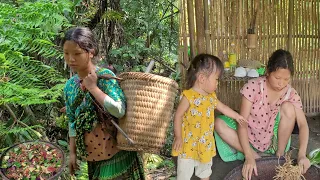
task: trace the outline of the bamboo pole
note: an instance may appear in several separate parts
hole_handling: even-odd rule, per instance
[[[279,1],[277,5],[277,7],[280,7],[280,8],[276,8],[277,10],[276,16],[277,18],[276,17],[277,21],[277,25],[276,28],[277,26],[276,32],[277,30],[276,34],[281,34],[282,22],[282,14],[283,10],[281,10],[281,5],[281,1]],[[286,48],[286,46],[282,47],[282,43],[281,43],[283,38],[278,38],[277,41],[277,48],[275,49],[283,48],[281,49]]]
[[[196,54],[195,41],[195,28],[194,15],[194,11],[193,0],[187,0],[187,4],[188,20],[188,24],[190,39],[190,58],[192,59],[194,58]]]
[[[283,26],[281,34],[287,34],[288,32],[288,26],[285,25],[287,24],[286,21],[289,13],[289,9],[288,11],[286,11],[287,7],[286,9],[287,6],[287,1],[283,1],[282,6],[283,9],[285,9],[283,12],[282,19],[282,28]],[[288,40],[288,37],[284,37],[282,43],[283,46],[287,46],[286,44]]]
[[[304,86],[304,87],[307,91],[308,92],[308,96],[306,98],[307,103],[305,107],[306,110],[310,112],[310,106],[311,104],[310,99],[311,101],[310,96],[311,92],[310,91],[309,84],[308,82],[310,81],[308,75],[309,74],[308,71],[308,52],[305,52],[306,50],[307,44],[307,39],[308,38],[304,37],[303,40],[302,52],[304,52],[303,55],[303,60],[302,58],[303,66],[303,73],[305,81]],[[308,33],[308,14],[310,13],[303,13],[303,33],[305,37],[307,33]],[[305,1],[303,1],[302,11],[305,12],[307,9],[307,5]]]
[[[297,73],[299,69],[298,57],[299,59],[298,52],[297,54],[299,47],[299,38],[295,38],[294,41],[294,47],[293,45],[294,49],[295,69],[295,76],[297,77],[300,75]],[[292,18],[294,18],[293,24],[294,22],[295,26],[293,27],[294,31],[293,35],[294,34],[295,35],[299,34],[299,28],[298,24],[300,23],[299,18],[299,12],[298,8],[295,7],[296,10],[295,13],[296,16]],[[293,6],[299,6],[298,2]]]
[[[220,5],[221,21],[221,35],[224,36],[225,36],[226,32],[225,32],[226,30],[225,23],[224,19],[225,21],[225,4],[224,6],[225,1],[224,0],[220,0]],[[221,39],[220,38],[221,45],[222,43],[223,50],[226,50],[225,42],[225,38]]]
[[[210,37],[209,20],[209,12],[208,8],[209,8],[208,0],[203,0],[204,10],[204,23],[205,39],[206,45],[205,50],[206,48],[206,53],[211,54],[210,41]]]
[[[312,48],[312,52],[311,59],[314,61],[311,61],[310,66],[311,66],[310,69],[314,71],[312,71],[312,75],[315,79],[316,77],[316,69],[315,64],[316,60],[315,53],[316,48],[315,47],[316,45],[314,44],[315,40],[315,39],[312,38],[311,47],[314,47]],[[312,27],[316,26],[316,22],[314,21],[315,11],[315,3],[316,2],[312,1],[312,6],[310,7],[311,11],[311,25],[313,26],[310,26],[310,34],[314,35],[313,31],[313,28]]]
[[[215,10],[216,14],[215,13],[216,21],[217,37],[216,41],[217,45],[216,48],[216,52],[220,47],[221,49],[221,38],[220,38],[222,35],[222,25],[221,21],[222,23],[221,12],[220,14],[221,10],[221,7],[220,0],[215,0],[213,3],[216,5],[215,8],[216,6]]]
[[[239,21],[238,26],[237,36],[238,42],[236,43],[240,45],[239,46],[240,49],[238,53],[239,54],[239,58],[237,59],[242,59],[243,57],[243,55],[245,52],[243,48],[244,46],[243,32],[244,32],[243,26],[244,28],[245,26],[244,27],[242,23],[243,21],[243,1],[241,0],[238,1],[239,5],[238,17],[239,17],[238,23]]]
[[[217,46],[217,39],[216,41],[217,34],[217,30],[216,26],[215,26],[217,22],[217,18],[216,14],[217,12],[215,8],[215,4],[214,6],[215,1],[212,1],[210,0],[210,31],[211,35],[210,33],[211,43],[211,53],[214,54],[215,54],[214,51],[215,53],[215,49]]]
[[[289,0],[289,6],[288,21],[288,35],[287,46],[287,50],[290,52],[292,52],[292,40],[293,28],[294,10],[294,1],[296,0]]]
[[[238,61],[238,63],[240,59],[243,59],[243,53],[241,52],[246,52],[242,50],[244,44],[241,38],[243,30],[243,25],[241,24],[237,24],[237,28],[238,28],[236,32],[237,36],[237,40],[238,48],[239,48],[238,51],[238,56],[239,56]],[[242,23],[243,19],[242,15],[243,13],[242,14],[243,8],[243,2],[240,0],[237,1],[238,7],[238,13],[237,11],[238,17],[238,21]]]
[[[314,7],[314,22],[315,34],[318,34],[318,38],[315,39],[315,55],[314,53],[315,59],[314,57],[315,61],[314,64],[316,72],[316,75],[315,75],[318,81],[320,81],[320,59],[319,55],[320,47],[319,43],[320,35],[320,30],[319,26],[320,22],[319,17],[320,16],[319,9],[319,4],[316,0]],[[318,103],[320,104],[319,100]],[[318,31],[318,32],[316,31],[317,29]],[[320,97],[319,98],[320,100]],[[320,110],[320,107],[319,108]]]
[[[264,63],[266,54],[265,46],[266,46],[265,40],[261,37],[263,37],[265,32],[264,33],[265,27],[265,14],[263,13],[261,13],[261,18],[260,29],[259,36],[260,46],[261,50],[260,51],[262,54],[262,58],[259,59],[263,61],[261,62]],[[261,1],[261,9],[264,9],[264,5],[265,1]]]
[[[271,5],[270,9],[268,9],[267,21],[270,23],[267,23],[267,29],[268,27],[267,31],[268,37],[269,35],[267,42],[268,42],[268,46],[267,47],[268,51],[266,52],[268,52],[268,56],[270,56],[271,52],[271,43],[272,45],[270,38],[271,31],[270,29],[272,28],[271,24],[272,26],[272,22],[271,20],[272,14],[270,13],[273,7]],[[271,2],[272,1],[268,0],[268,3],[271,4]]]
[[[182,12],[181,14],[181,18],[180,18],[183,23],[181,23],[181,30],[183,37],[182,41],[183,45],[183,57],[181,65],[180,63],[181,77],[181,83],[183,90],[185,87],[186,72],[189,65],[188,47],[187,29],[187,15],[186,2],[185,0],[181,0],[180,8]]]
[[[250,4],[249,0],[246,0],[246,4],[245,8],[247,9],[245,9],[246,15],[246,22],[245,26],[246,30],[245,28],[246,35],[248,34],[248,30],[250,23],[250,11],[249,6],[250,8],[249,4]],[[250,59],[250,53],[251,49],[248,50],[250,51],[246,51],[246,59]],[[247,37],[246,38],[247,40]]]
[[[196,21],[196,34],[197,54],[204,53],[206,52],[205,43],[205,32],[204,25],[205,27],[204,16],[204,10],[203,1],[199,0],[195,0],[195,9],[196,17],[195,15]]]
[[[256,32],[254,33],[258,34],[258,23],[260,19],[259,20],[260,4],[260,0],[254,0],[254,18],[255,30]],[[260,53],[257,49],[258,48],[254,48],[254,59],[257,59]],[[259,44],[258,42],[260,39],[260,37],[257,37],[257,42],[256,46],[260,45]]]

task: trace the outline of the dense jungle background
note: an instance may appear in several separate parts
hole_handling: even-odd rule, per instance
[[[97,59],[99,65],[104,67],[113,65],[119,73],[127,71],[143,71],[151,60],[155,59],[156,63],[152,73],[169,77],[179,82],[179,69],[177,64],[178,22],[178,16],[179,12],[177,0],[0,0],[0,142],[0,153],[15,143],[38,139],[44,139],[58,144],[63,148],[68,156],[67,120],[63,111],[64,103],[62,96],[64,83],[73,74],[64,62],[62,50],[60,43],[64,32],[71,27],[78,26],[86,26],[93,29],[99,42],[100,53]],[[167,143],[161,155],[144,154],[145,168],[150,177],[153,173],[169,178],[173,172],[174,164],[169,158],[171,149],[170,145],[172,141],[172,124],[168,133]],[[87,179],[86,170],[86,163],[80,161],[81,169],[77,175],[77,179]],[[61,179],[70,179],[67,167]]]

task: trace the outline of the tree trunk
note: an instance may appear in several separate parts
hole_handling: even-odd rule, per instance
[[[95,15],[94,16],[88,24],[88,26],[90,29],[94,29],[101,20],[102,17],[105,12],[106,12],[107,8],[107,4],[106,0],[100,0],[99,4],[99,8]]]

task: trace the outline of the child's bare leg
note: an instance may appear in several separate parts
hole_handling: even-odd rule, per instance
[[[209,177],[205,178],[201,178],[201,180],[209,180]]]
[[[281,117],[279,125],[278,134],[278,149],[276,153],[277,156],[282,156],[284,153],[286,146],[291,135],[294,127],[295,123],[296,116],[295,111],[293,104],[289,103],[290,102],[286,102],[281,105],[280,113]]]
[[[243,150],[239,140],[237,132],[233,129],[228,126],[222,119],[218,118],[216,118],[215,121],[215,130],[225,142],[238,151],[243,152]],[[257,159],[260,158],[260,157],[257,152],[256,152],[252,149],[253,156]]]

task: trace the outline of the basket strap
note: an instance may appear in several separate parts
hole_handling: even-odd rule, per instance
[[[124,79],[114,76],[113,76],[109,74],[105,74],[103,75],[98,75],[98,78],[103,79],[110,80],[111,79],[115,79],[119,81],[122,81]]]

